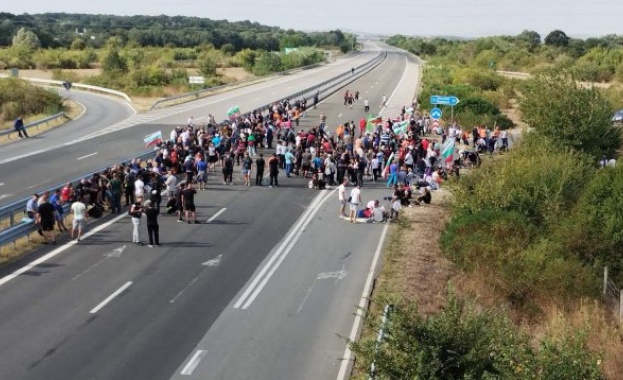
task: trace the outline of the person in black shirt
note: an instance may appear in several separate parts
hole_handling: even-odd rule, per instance
[[[55,215],[56,210],[55,206],[48,202],[48,194],[47,192],[42,195],[42,203],[38,206],[37,215],[37,221],[40,225],[43,232],[44,240],[45,238],[44,244],[46,244],[49,239],[54,246],[56,244],[55,233],[54,235]]]
[[[194,188],[192,183],[187,183],[186,188],[182,192],[181,197],[182,195],[182,203],[184,208],[185,216],[187,223],[191,224],[189,216],[192,215],[194,220],[195,225],[201,223],[197,219],[196,211],[196,207],[194,201],[194,195],[196,194],[196,190]]]
[[[159,208],[154,207],[154,204],[149,199],[144,203],[144,207],[143,211],[146,216],[146,221],[149,240],[149,247],[160,246],[159,241],[159,227],[158,222]]]
[[[266,164],[264,159],[263,158],[263,154],[260,154],[258,159],[256,159],[256,165],[257,171],[256,176],[256,180],[255,182],[257,186],[262,186],[262,181],[264,173],[265,165]]]
[[[278,185],[279,161],[279,159],[276,154],[273,154],[268,163],[269,167],[270,181],[269,187],[275,186],[276,188]]]

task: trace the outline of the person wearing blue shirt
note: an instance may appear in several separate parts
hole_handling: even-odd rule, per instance
[[[295,158],[291,151],[291,150],[288,149],[285,154],[284,156],[286,169],[286,176],[290,178],[291,171],[292,173],[293,163]]]
[[[207,180],[207,164],[203,158],[200,158],[196,165],[197,171],[197,181],[199,188],[199,190],[204,190],[207,188],[205,188]]]

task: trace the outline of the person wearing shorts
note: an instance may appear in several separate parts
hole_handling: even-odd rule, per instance
[[[191,224],[190,216],[192,216],[195,224],[201,223],[197,220],[196,209],[194,198],[196,191],[192,183],[188,183],[185,188],[182,192],[181,197],[182,195],[182,202],[184,209],[185,217],[188,224]]]
[[[356,223],[356,219],[358,210],[358,207],[361,203],[361,187],[362,186],[358,185],[356,187],[351,190],[350,197],[350,222],[352,223]]]
[[[242,161],[242,169],[241,171],[243,175],[244,179],[244,186],[250,186],[250,179],[251,169],[253,161],[250,157],[248,152],[244,152],[244,157]]]
[[[207,174],[207,163],[201,158],[197,163],[197,175],[196,179],[198,184],[199,190],[206,190]]]
[[[86,211],[86,206],[83,202],[81,196],[78,200],[71,205],[71,211],[73,214],[73,227],[70,234],[73,241],[74,235],[77,229],[77,241],[80,242],[82,234],[85,228],[87,219],[88,217]]]

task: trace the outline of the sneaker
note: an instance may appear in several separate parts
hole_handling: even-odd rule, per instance
[[[273,185],[270,185],[267,187],[272,188],[273,188]]]
[[[178,223],[182,223],[184,221],[182,219],[178,219],[177,221]]]
[[[194,224],[201,224],[201,222],[197,220],[196,221],[195,219]]]
[[[148,245],[149,248],[153,248],[154,246],[151,244]]]
[[[137,242],[136,244],[140,246],[141,246],[145,245],[141,242]]]
[[[155,244],[155,247],[160,247],[160,244]]]

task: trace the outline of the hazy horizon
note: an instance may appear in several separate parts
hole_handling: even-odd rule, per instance
[[[399,34],[409,35],[471,37],[498,35],[516,35],[527,29],[537,31],[543,37],[553,30],[559,29],[571,36],[584,38],[612,34],[623,34],[619,11],[623,11],[623,1],[607,0],[593,0],[589,3],[576,0],[552,0],[545,2],[534,0],[478,0],[471,2],[456,0],[415,4],[409,0],[395,0],[382,6],[378,1],[360,0],[356,3],[343,1],[317,0],[312,3],[296,3],[284,0],[268,0],[260,3],[247,0],[231,0],[227,2],[207,5],[191,0],[157,0],[153,1],[137,0],[124,2],[116,0],[91,2],[68,0],[58,3],[41,0],[24,0],[5,4],[3,11],[14,14],[67,13],[106,14],[123,16],[146,15],[193,16],[218,20],[241,21],[247,20],[281,28],[309,31],[337,29],[374,34],[388,35]]]

